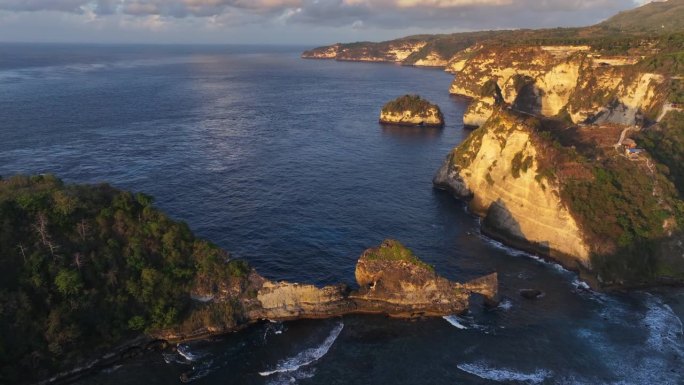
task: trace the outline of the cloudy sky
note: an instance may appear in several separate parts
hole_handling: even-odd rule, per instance
[[[524,28],[589,25],[604,19],[617,12],[637,6],[643,0],[0,0],[0,41],[49,42],[200,43],[328,44],[340,41],[383,40],[418,33],[440,33],[487,29]]]

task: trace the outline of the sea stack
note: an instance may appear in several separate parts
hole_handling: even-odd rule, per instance
[[[439,107],[422,98],[418,95],[404,95],[384,105],[381,112],[379,122],[382,124],[412,126],[435,127],[444,127],[444,117]]]

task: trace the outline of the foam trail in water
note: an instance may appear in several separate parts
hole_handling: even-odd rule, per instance
[[[177,350],[178,354],[185,358],[187,360],[192,362],[197,360],[203,357],[205,355],[203,354],[198,354],[191,351],[188,345],[180,344],[178,345],[177,346]]]
[[[509,247],[500,242],[481,234],[480,233],[480,238],[485,242],[495,247],[508,253],[509,255],[518,257],[521,256],[527,257],[532,259],[543,264],[547,265],[560,272],[567,273],[571,273],[571,272],[559,264],[540,257],[536,255],[520,250]]]
[[[270,377],[266,385],[291,385],[295,384],[300,380],[308,379],[314,377],[316,372],[315,368],[303,368],[295,372],[285,373],[280,373],[277,375]]]
[[[532,373],[526,373],[520,372],[510,369],[501,369],[493,368],[481,362],[477,363],[463,364],[456,365],[459,369],[468,373],[484,379],[500,382],[520,382],[530,384],[540,384],[553,374],[551,371],[540,369]]]
[[[647,342],[652,349],[659,351],[670,351],[679,355],[684,355],[681,341],[684,330],[681,319],[674,313],[671,307],[655,296],[648,294],[647,310],[643,323],[650,333]]]
[[[317,347],[307,349],[290,358],[280,361],[274,370],[259,372],[260,376],[268,376],[277,373],[293,372],[304,366],[309,365],[323,357],[329,350],[341,332],[344,326],[345,325],[341,322],[336,325],[322,344]]]
[[[456,315],[450,315],[448,316],[444,316],[443,318],[453,326],[459,329],[467,329],[469,328],[460,322],[464,321]]]

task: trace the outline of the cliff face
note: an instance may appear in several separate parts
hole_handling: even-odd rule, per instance
[[[464,117],[464,124],[474,126],[482,125],[492,113],[496,103],[505,103],[520,111],[552,117],[566,111],[574,123],[605,123],[634,124],[640,121],[644,113],[658,108],[663,104],[662,93],[656,92],[667,80],[661,75],[642,72],[634,67],[633,62],[625,58],[604,57],[591,51],[590,46],[529,46],[510,48],[489,46],[479,47],[453,58],[447,69],[457,74],[450,88],[451,93],[474,98]]]
[[[684,204],[664,168],[656,165],[647,152],[626,156],[613,145],[624,126],[606,126],[562,127],[512,110],[497,108],[489,119],[450,154],[434,178],[435,186],[450,191],[459,198],[467,200],[472,211],[483,217],[481,230],[488,235],[509,244],[556,260],[565,266],[587,274],[583,276],[598,287],[633,286],[680,282],[684,279],[681,221]]]
[[[470,209],[485,218],[483,224],[490,233],[511,243],[563,260],[571,265],[575,262],[587,268],[592,267],[589,258],[590,250],[578,225],[560,198],[559,187],[555,180],[539,177],[539,150],[534,140],[534,129],[526,122],[504,113],[498,113],[451,153],[434,178],[435,185],[449,190],[461,198],[469,199]]]
[[[387,240],[379,247],[366,250],[358,260],[355,272],[359,289],[354,291],[342,284],[319,288],[313,285],[270,281],[252,271],[240,280],[200,287],[195,290],[194,297],[202,299],[193,313],[179,327],[159,332],[157,336],[169,340],[179,340],[205,336],[209,334],[223,333],[260,320],[287,320],[303,318],[325,318],[354,313],[359,314],[384,314],[394,317],[409,318],[423,316],[440,316],[460,313],[467,310],[469,297],[474,293],[482,294],[488,301],[495,301],[497,296],[497,278],[496,273],[462,284],[450,281],[437,275],[432,267],[422,262],[397,241]]]
[[[385,111],[381,112],[379,119],[380,123],[401,125],[422,126],[436,126],[440,127],[444,125],[444,121],[441,112],[436,107],[432,107],[423,114],[421,114],[408,110],[400,112],[387,112]]]
[[[392,62],[401,63],[413,54],[421,50],[428,42],[418,39],[410,39],[408,40],[401,40],[382,43],[367,43],[337,44],[329,46],[321,47],[306,51],[302,54],[302,58],[315,59],[332,59],[344,61],[386,62]]]

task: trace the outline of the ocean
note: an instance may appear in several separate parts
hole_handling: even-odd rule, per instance
[[[387,238],[398,239],[449,279],[464,281],[496,270],[499,274],[502,303],[490,310],[475,302],[467,315],[409,321],[372,316],[257,324],[241,332],[178,346],[177,351],[153,352],[81,380],[80,384],[175,384],[182,378],[200,384],[684,384],[683,289],[663,289],[612,294],[592,292],[574,273],[530,255],[508,248],[479,234],[478,219],[467,212],[463,203],[432,187],[431,179],[451,149],[469,135],[460,122],[468,101],[447,94],[452,76],[439,70],[384,64],[305,60],[298,58],[304,47],[214,46],[153,46],[0,44],[0,175],[53,173],[71,183],[109,182],[117,187],[153,194],[157,205],[175,219],[187,222],[194,232],[244,259],[267,278],[317,284],[354,283],[354,265],[361,252]],[[417,93],[440,105],[447,121],[444,129],[389,128],[378,125],[379,110],[385,102],[407,93]],[[527,301],[517,293],[524,288],[542,289],[544,297]]]

